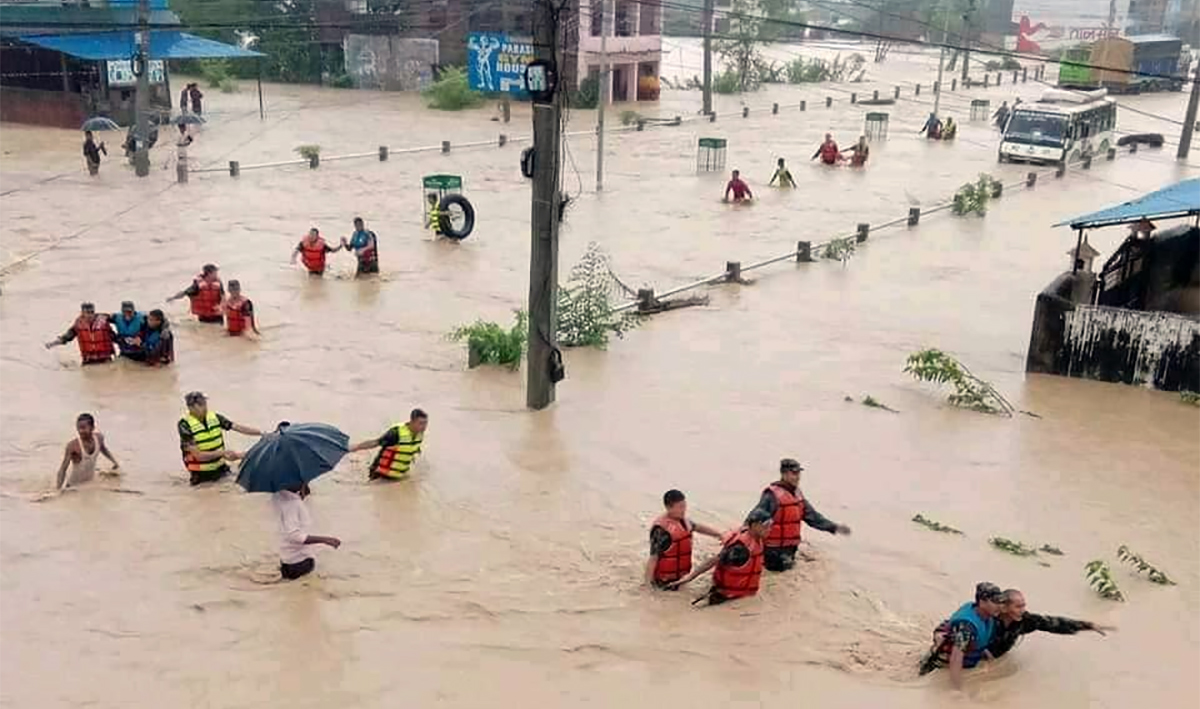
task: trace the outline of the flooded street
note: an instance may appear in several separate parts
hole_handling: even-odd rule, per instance
[[[81,162],[78,133],[5,124],[0,139],[0,264],[35,255],[4,273],[0,310],[0,707],[31,707],[546,707],[821,707],[1186,708],[1200,703],[1200,414],[1172,393],[1023,373],[1035,294],[1066,266],[1075,234],[1051,224],[1200,173],[1200,158],[1177,164],[1172,144],[1006,191],[984,218],[931,214],[916,227],[878,232],[847,262],[783,263],[754,272],[752,285],[712,287],[709,305],[655,316],[606,351],[569,351],[556,405],[538,414],[524,410],[523,372],[466,368],[466,350],[445,334],[478,318],[507,323],[528,295],[530,189],[517,164],[524,144],[403,154],[399,149],[529,135],[529,107],[515,106],[511,125],[490,122],[495,106],[454,114],[424,110],[415,96],[267,84],[265,122],[249,81],[239,94],[208,96],[213,113],[189,153],[203,167],[291,160],[301,143],[322,145],[322,165],[196,174],[178,186],[168,148],[154,150],[152,177],[140,181],[114,156],[90,180]],[[717,121],[609,135],[604,192],[595,193],[595,137],[571,136],[562,185],[574,198],[561,231],[561,279],[593,240],[604,246],[624,283],[663,290],[722,271],[727,260],[755,261],[940,202],[982,171],[1011,183],[1030,168],[996,163],[997,132],[967,118],[970,98],[1035,100],[1036,83],[943,95],[961,129],[956,144],[929,143],[915,135],[931,107],[937,55],[894,52],[859,85],[770,86],[752,95],[716,97]],[[247,495],[232,483],[193,491],[181,465],[175,424],[187,391],[205,390],[212,410],[264,430],[283,420],[331,422],[357,441],[378,435],[420,405],[432,419],[413,479],[390,487],[366,483],[370,453],[354,453],[313,486],[314,533],[340,536],[342,549],[319,551],[316,575],[288,585],[263,583],[278,571],[277,537],[267,495]],[[696,520],[729,529],[745,516],[786,455],[804,462],[803,492],[824,515],[853,527],[850,538],[804,531],[813,561],[767,579],[758,597],[703,611],[688,604],[709,586],[705,578],[678,594],[652,593],[642,586],[648,527],[669,487],[684,489]],[[935,624],[959,606],[981,579],[1025,590],[1031,610],[1120,626],[1109,637],[1037,635],[967,684],[970,699],[952,697],[944,672],[918,679],[914,668]],[[71,324],[82,299],[114,311],[122,299],[167,310],[176,334],[176,365],[155,371],[126,363],[82,369],[74,344],[46,352],[41,345]],[[951,352],[1034,417],[998,418],[949,408],[943,394],[901,372],[907,355],[926,346]],[[124,471],[118,495],[108,481],[37,505],[28,496],[49,487],[78,412],[93,411]],[[162,305],[210,261],[255,300],[262,340],[233,339],[188,317],[186,301]],[[356,283],[351,256],[336,254],[323,281],[287,265],[291,250],[311,225],[332,241],[350,233],[356,215],[380,235],[381,278]],[[845,146],[861,134],[864,108],[846,99],[899,85],[904,91],[865,171],[823,169],[807,160],[828,130]],[[433,242],[422,228],[420,176],[460,173],[480,221],[464,243]],[[697,137],[728,138],[728,169],[741,169],[760,200],[748,209],[721,203],[726,174],[695,174]],[[1087,585],[1082,565],[1104,557],[1129,601],[1103,601]],[[666,37],[663,75],[687,77],[700,60],[694,42]],[[993,535],[1062,548],[1045,566],[989,548]],[[1187,96],[1172,92],[1122,99],[1123,106],[1180,120]],[[1125,543],[1179,582],[1157,587],[1114,559]],[[700,92],[666,91],[648,115],[695,117]],[[1178,125],[1120,108],[1118,130],[1178,136]],[[799,190],[766,189],[776,158],[787,157]],[[965,538],[929,532],[909,521],[918,512],[966,531]],[[1104,260],[1126,235],[1116,227],[1091,235]],[[391,159],[323,160],[390,145]],[[591,131],[595,111],[571,111],[569,131]],[[899,415],[843,401],[871,394]],[[229,433],[230,447],[244,451],[252,439]],[[717,549],[700,540],[698,560]]]

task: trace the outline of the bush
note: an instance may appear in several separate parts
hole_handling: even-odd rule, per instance
[[[605,348],[612,333],[620,337],[641,322],[637,313],[614,313],[610,297],[611,288],[615,280],[611,273],[607,256],[595,242],[589,244],[584,257],[572,268],[568,284],[560,288],[558,296],[558,337],[561,344],[568,347],[587,346]]]
[[[581,109],[595,109],[599,104],[600,95],[599,80],[599,75],[589,75],[580,84],[569,96],[570,104],[572,108]]]
[[[728,66],[724,71],[714,76],[712,80],[712,90],[719,94],[732,94],[739,93],[741,89],[741,81],[738,73]]]
[[[476,107],[484,103],[485,99],[478,93],[469,88],[467,72],[462,67],[445,67],[438,79],[421,92],[429,107],[433,109],[455,111]]]
[[[525,310],[517,310],[515,316],[515,323],[511,329],[506,330],[496,323],[479,320],[471,325],[460,327],[450,333],[449,338],[454,341],[466,340],[469,354],[469,366],[473,367],[482,364],[504,365],[513,370],[518,369],[528,335],[528,317]]]
[[[908,357],[904,371],[911,374],[918,380],[938,384],[947,384],[954,387],[955,393],[948,395],[949,404],[979,412],[1012,416],[1014,408],[991,384],[973,375],[961,362],[937,349],[926,349],[913,354]]]
[[[228,94],[237,93],[240,89],[239,84],[232,78],[227,77],[221,80],[219,84],[219,88],[222,93]]]
[[[328,86],[333,88],[350,89],[355,88],[355,81],[349,74],[341,74],[331,78],[328,82]]]
[[[629,110],[623,110],[620,115],[620,121],[623,126],[633,125],[642,120],[642,116],[637,111]]]
[[[305,144],[296,147],[294,150],[304,158],[310,161],[315,157],[319,157],[321,147],[316,144]]]
[[[1009,71],[1018,71],[1023,69],[1022,65],[1014,58],[1010,56],[1006,56],[1002,61],[1000,67],[1002,70]]]
[[[965,215],[973,212],[982,216],[986,214],[988,201],[992,198],[999,183],[988,174],[980,174],[976,182],[964,184],[954,195],[952,206],[953,213],[957,215]]]
[[[226,60],[212,59],[201,60],[199,66],[201,74],[209,88],[222,88],[223,83],[229,81],[231,77],[229,64]]]

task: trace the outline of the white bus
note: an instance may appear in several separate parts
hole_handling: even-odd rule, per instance
[[[999,162],[1014,161],[1044,163],[1073,162],[1087,155],[1103,154],[1116,143],[1115,129],[1117,108],[1116,102],[1108,97],[1106,90],[1078,91],[1050,89],[1036,103],[1020,105],[1013,110],[1004,129],[998,155]]]

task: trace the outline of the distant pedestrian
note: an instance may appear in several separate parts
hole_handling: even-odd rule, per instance
[[[166,302],[172,302],[186,296],[189,300],[191,311],[201,323],[224,324],[222,305],[224,298],[224,287],[220,279],[218,266],[212,264],[204,264],[201,273],[194,277],[191,286],[169,297]]]
[[[327,254],[339,251],[344,247],[341,243],[336,247],[330,247],[326,241],[322,238],[318,229],[313,227],[294,249],[291,260],[294,264],[298,255],[310,275],[322,276],[325,271],[327,262]]]
[[[735,203],[747,201],[754,197],[749,187],[740,177],[740,171],[732,170],[731,178],[727,184],[724,195],[724,200],[728,202],[731,192]]]
[[[104,455],[112,464],[113,473],[119,470],[119,463],[107,448],[103,434],[95,430],[95,420],[92,414],[82,413],[77,418],[76,428],[77,436],[66,444],[62,461],[56,476],[55,489],[59,491],[94,479],[99,455]]]
[[[308,534],[312,524],[310,515],[304,500],[310,493],[308,484],[275,492],[272,497],[272,504],[277,518],[281,540],[280,547],[280,575],[286,580],[295,580],[312,572],[315,567],[315,561],[309,548],[313,545],[323,544],[335,549],[340,548],[341,542],[337,537],[320,536]]]
[[[189,86],[189,96],[191,103],[191,109],[194,114],[198,116],[202,116],[202,104],[203,94],[199,89],[197,83],[191,83]]]
[[[789,187],[794,188],[796,184],[792,175],[785,164],[785,159],[781,157],[777,162],[777,168],[770,181],[768,186],[773,186],[778,179],[779,186],[785,188]]]
[[[107,156],[106,145],[102,142],[96,144],[92,131],[86,131],[82,150],[86,160],[89,175],[93,176],[97,176],[99,171],[102,153]]]
[[[151,367],[157,367],[170,364],[174,361],[174,355],[173,334],[164,312],[158,308],[149,312],[141,337],[142,349],[139,360]]]

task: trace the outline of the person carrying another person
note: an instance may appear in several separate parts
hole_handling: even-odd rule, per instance
[[[954,122],[952,117],[947,117],[941,133],[941,139],[944,141],[954,140],[957,132],[957,124]]]
[[[688,574],[692,567],[692,547],[693,533],[697,532],[718,539],[722,536],[716,529],[692,521],[686,518],[687,504],[684,494],[680,491],[673,489],[666,492],[663,497],[665,512],[653,522],[650,531],[650,552],[645,571],[646,583],[654,588],[665,588],[671,583],[679,580]]]
[[[785,165],[785,159],[781,157],[777,162],[777,168],[770,181],[768,186],[773,186],[778,178],[780,187],[790,187],[795,188],[796,184],[792,175]]]
[[[106,314],[96,313],[94,303],[85,302],[80,305],[80,313],[72,325],[61,336],[45,344],[46,349],[63,345],[77,339],[83,365],[89,365],[109,362],[113,360],[116,337],[116,333]]]
[[[108,155],[104,142],[96,143],[92,131],[85,131],[85,139],[82,149],[87,165],[89,175],[94,176],[98,175],[101,162],[100,154]]]
[[[149,312],[141,337],[142,349],[138,356],[132,358],[154,368],[174,362],[173,334],[163,310],[155,309]]]
[[[286,580],[295,580],[312,572],[315,567],[315,560],[309,547],[322,544],[337,550],[342,542],[335,537],[313,535],[308,532],[311,527],[311,518],[304,500],[310,493],[309,486],[305,484],[300,486],[277,491],[272,495],[272,503],[278,523],[281,538],[280,551],[280,570],[282,578]]]
[[[95,419],[91,413],[82,413],[77,418],[76,426],[77,436],[66,444],[62,461],[56,476],[55,489],[59,491],[94,479],[99,455],[104,455],[112,464],[112,473],[119,471],[119,463],[107,448],[103,434],[95,430]]]
[[[428,416],[422,409],[412,409],[409,421],[395,425],[377,438],[367,440],[350,447],[349,452],[380,448],[369,469],[369,480],[397,481],[406,479],[414,460],[421,452],[424,434],[428,424]]]
[[[353,250],[358,259],[357,275],[374,274],[379,273],[377,241],[377,237],[374,232],[366,229],[362,217],[356,217],[353,222],[355,230],[349,240],[342,238],[342,245],[348,250]]]
[[[732,170],[731,179],[727,184],[723,199],[727,202],[732,191],[734,203],[746,201],[753,198],[752,192],[749,187],[740,177],[740,171]]]
[[[166,302],[172,302],[185,296],[189,298],[191,311],[201,323],[223,324],[222,303],[224,299],[224,288],[219,276],[219,268],[213,264],[207,264],[202,267],[202,272],[195,277],[189,287],[168,298]]]
[[[230,472],[227,461],[240,459],[241,454],[225,448],[223,431],[232,430],[250,436],[263,436],[262,431],[235,423],[219,413],[209,411],[205,395],[197,390],[186,394],[185,401],[187,409],[177,425],[184,465],[190,474],[190,483],[194,486],[204,483],[217,481]]]
[[[764,490],[756,507],[770,515],[773,521],[770,532],[764,542],[764,563],[767,570],[779,572],[793,568],[801,537],[802,522],[815,529],[837,535],[850,535],[850,527],[833,522],[822,515],[805,499],[798,486],[803,468],[795,459],[785,458],[780,461],[780,480],[773,482]]]
[[[718,605],[730,600],[757,595],[764,565],[763,558],[764,550],[763,541],[768,534],[772,523],[770,515],[763,510],[755,509],[750,512],[742,528],[724,535],[721,552],[694,568],[686,577],[666,586],[673,590],[685,585],[714,567],[712,588],[705,594],[692,603],[707,599],[707,605]]]
[[[810,159],[811,160],[820,157],[821,162],[826,165],[836,165],[841,158],[840,152],[836,142],[833,139],[831,133],[826,133],[824,140]]]
[[[931,112],[928,117],[922,128],[917,134],[924,134],[927,139],[934,140],[940,139],[942,130],[942,123],[935,113]]]
[[[222,304],[227,332],[232,336],[241,336],[248,325],[255,335],[260,334],[257,328],[252,301],[242,295],[240,283],[237,279],[229,281],[229,294]]]
[[[1062,635],[1072,635],[1082,631],[1092,631],[1104,636],[1107,631],[1116,629],[1110,626],[1103,626],[1090,622],[1062,617],[1042,615],[1026,612],[1026,601],[1022,592],[1016,589],[1004,590],[1004,600],[1001,611],[997,617],[993,635],[987,649],[993,658],[999,658],[1014,648],[1022,636],[1038,631]]]
[[[116,341],[120,356],[137,359],[142,350],[142,331],[145,326],[146,318],[144,313],[137,311],[132,301],[122,301],[120,312],[112,321],[115,329]]]
[[[869,146],[865,135],[862,135],[856,144],[852,146],[849,150],[852,154],[850,160],[850,166],[855,167],[862,167],[867,161],[869,157]]]
[[[343,243],[331,248],[326,241],[322,238],[317,228],[313,227],[299,243],[293,252],[290,262],[295,263],[297,255],[310,275],[319,276],[324,274],[327,262],[327,254],[339,252],[343,247]]]
[[[987,582],[981,582],[976,586],[974,603],[965,603],[933,632],[934,644],[920,664],[919,674],[924,675],[943,667],[949,667],[951,684],[958,690],[962,685],[962,670],[976,667],[984,658],[995,631],[996,618],[1003,609],[1004,596],[997,585]]]

